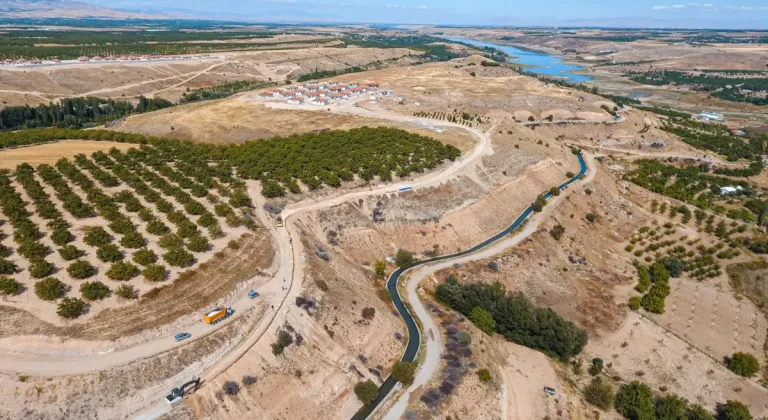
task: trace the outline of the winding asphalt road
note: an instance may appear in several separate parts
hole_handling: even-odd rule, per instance
[[[486,258],[515,245],[536,231],[538,224],[544,217],[537,217],[514,237],[503,239],[516,230],[535,212],[529,206],[510,226],[489,239],[467,250],[455,254],[445,255],[417,262],[413,267],[406,269],[399,268],[392,273],[387,283],[387,287],[392,297],[394,305],[404,320],[408,329],[409,339],[400,361],[413,362],[418,355],[421,344],[421,333],[413,316],[405,305],[397,287],[399,279],[403,274],[423,265],[428,267],[414,272],[407,285],[408,300],[426,332],[427,337],[425,341],[427,345],[425,359],[413,383],[383,417],[388,420],[399,419],[404,413],[413,391],[427,384],[439,367],[441,344],[441,333],[418,297],[417,288],[420,281],[429,274],[457,263]],[[353,420],[362,420],[370,418],[389,398],[398,383],[389,375],[380,387],[377,399],[354,415]],[[588,166],[582,155],[577,155],[581,168],[577,175],[560,185],[558,189],[563,190],[579,180],[580,176],[585,176],[585,182],[590,182],[597,172],[592,170],[587,177]],[[563,197],[554,197],[548,192],[543,195],[551,202],[561,200]],[[544,208],[551,212],[551,205]],[[591,164],[596,167],[590,156]]]

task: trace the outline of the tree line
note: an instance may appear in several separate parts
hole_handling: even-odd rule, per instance
[[[35,107],[31,107],[27,105],[6,107],[0,110],[0,130],[16,130],[45,127],[78,128],[101,124],[133,114],[153,111],[173,106],[173,102],[163,99],[156,99],[140,96],[136,106],[129,101],[86,97],[68,98],[62,99],[57,103],[42,104]]]
[[[489,334],[500,333],[508,340],[543,352],[548,355],[562,360],[566,360],[580,353],[588,341],[587,332],[577,327],[571,322],[564,319],[549,308],[538,308],[520,293],[508,293],[499,282],[492,285],[479,283],[460,284],[456,278],[450,277],[436,289],[436,297],[442,302],[466,316],[482,330]]]

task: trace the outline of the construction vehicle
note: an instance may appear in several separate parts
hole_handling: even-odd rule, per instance
[[[197,378],[182,385],[181,387],[173,389],[170,394],[165,397],[166,403],[172,407],[180,404],[185,396],[195,391],[200,387],[201,383],[201,379]]]
[[[251,299],[253,299],[261,295],[257,292],[253,290],[250,290],[248,294],[248,298]]]
[[[227,306],[222,306],[224,307],[219,307],[205,314],[203,318],[204,322],[213,325],[225,319],[234,313],[232,308]]]

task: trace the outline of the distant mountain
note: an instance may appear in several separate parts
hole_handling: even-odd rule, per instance
[[[118,10],[84,2],[69,0],[0,0],[0,18],[74,18],[129,19],[164,19],[176,17],[161,13],[148,13]]]

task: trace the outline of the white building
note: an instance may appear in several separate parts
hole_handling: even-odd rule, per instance
[[[698,117],[703,120],[709,121],[724,122],[725,118],[723,114],[714,112],[712,111],[703,111],[702,113],[698,114]]]
[[[740,186],[732,187],[734,186],[724,186],[726,187],[721,187],[721,195],[731,195],[743,190],[744,189]]]
[[[305,100],[300,97],[293,97],[295,98],[288,99],[287,103],[292,104],[303,104]]]
[[[325,106],[329,104],[328,100],[326,99],[319,98],[312,101],[313,106],[314,105],[321,106]]]

